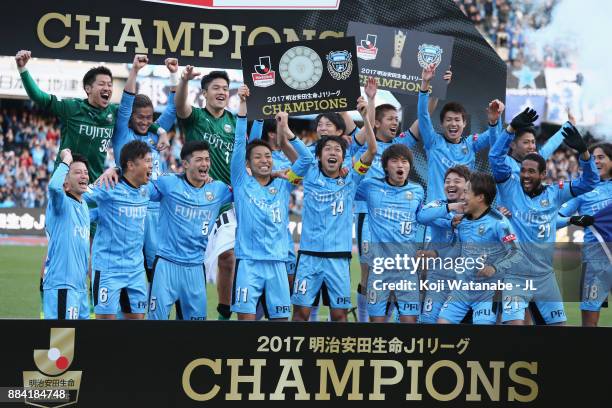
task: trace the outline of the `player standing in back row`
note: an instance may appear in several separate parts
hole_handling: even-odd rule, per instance
[[[229,88],[230,82],[228,74],[224,71],[213,71],[203,77],[201,81],[201,89],[207,105],[203,108],[192,107],[187,100],[188,92],[188,82],[201,74],[196,72],[193,66],[187,65],[177,88],[175,103],[179,120],[185,135],[185,142],[196,141],[206,141],[209,147],[210,159],[210,178],[230,185],[230,164],[234,143],[235,135],[236,117],[226,109],[229,101]],[[217,280],[218,304],[219,319],[229,319],[231,315],[230,304],[235,260],[234,251],[236,219],[234,210],[229,205],[222,208],[218,221],[212,228],[206,254],[206,268],[211,274],[215,274],[217,270],[217,257],[219,270]]]

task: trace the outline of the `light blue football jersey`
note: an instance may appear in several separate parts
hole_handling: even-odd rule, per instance
[[[86,284],[90,248],[89,235],[90,221],[88,207],[84,200],[78,200],[64,191],[63,186],[66,177],[69,171],[69,166],[62,162],[58,165],[48,185],[49,192],[45,227],[49,241],[43,281],[43,290],[66,289],[71,289],[79,291],[87,291],[87,282]]]

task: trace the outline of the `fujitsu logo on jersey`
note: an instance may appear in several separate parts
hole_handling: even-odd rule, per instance
[[[89,226],[83,227],[79,226],[75,226],[73,230],[73,236],[79,236],[83,239],[85,240],[89,240],[90,234],[90,230]]]
[[[175,214],[184,218],[188,220],[195,220],[193,219],[202,220],[209,220],[212,218],[212,214],[210,210],[199,208],[187,207],[177,204],[175,207]]]
[[[339,199],[344,200],[345,196],[345,191],[343,189],[336,192],[324,193],[319,193],[311,191],[307,194],[309,199],[313,199],[319,202],[330,202],[335,201]]]
[[[527,211],[517,211],[513,213],[512,218],[521,220],[527,223],[538,224],[551,222],[551,221],[556,215],[556,209],[551,214],[550,209],[548,213],[541,212]]]
[[[384,207],[382,208],[375,208],[373,212],[375,216],[380,216],[384,218],[389,220],[400,221],[411,221],[411,211],[402,211],[395,208]]]
[[[208,142],[210,146],[218,149],[225,150],[232,152],[233,150],[233,142],[229,142],[225,141],[215,134],[204,132],[206,133],[202,133],[202,137],[204,141]]]
[[[83,124],[79,125],[79,134],[87,136],[93,139],[98,138],[103,138],[107,139],[112,138],[113,132],[113,128],[105,128],[94,126]]]
[[[146,216],[147,206],[140,206],[136,207],[132,206],[119,206],[119,216],[123,216],[123,217],[139,219],[139,218],[143,218]]]
[[[274,202],[269,203],[264,200],[259,199],[251,196],[249,196],[249,202],[253,204],[259,208],[264,210],[278,208],[280,207],[280,201],[278,200],[272,201]]]

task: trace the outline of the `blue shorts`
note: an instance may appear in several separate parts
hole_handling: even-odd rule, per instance
[[[89,306],[87,290],[80,291],[64,288],[66,289],[45,289],[43,292],[43,313],[45,319],[74,320],[77,319],[89,319]]]
[[[350,267],[350,258],[330,258],[308,255],[303,253],[298,256],[296,275],[294,281],[293,294],[291,298],[292,304],[299,306],[312,307],[323,285],[325,285],[329,298],[331,308],[344,309],[351,309]]]
[[[269,261],[240,259],[236,261],[236,273],[234,279],[232,295],[232,312],[247,314],[256,314],[257,306],[260,301],[264,309],[264,314],[272,319],[285,318],[290,317],[290,294],[285,261]]]
[[[144,248],[145,264],[145,269],[152,269],[154,263],[159,241],[158,233],[159,215],[159,209],[152,209],[148,208],[146,213],[145,224]]]
[[[120,309],[122,313],[134,313],[138,314],[145,313],[147,309],[148,297],[146,274],[144,270],[145,269],[130,273],[119,273],[99,271],[93,271],[92,297],[94,305],[94,312],[97,314],[107,314],[116,315]]]
[[[207,312],[206,279],[204,265],[181,265],[157,256],[154,266],[154,274],[151,289],[148,320],[168,320],[173,305],[176,305],[176,320],[206,320]]]
[[[473,312],[473,324],[486,325],[492,325],[496,324],[497,318],[497,307],[494,301],[495,291],[473,291],[469,292],[453,289],[442,306],[439,314],[439,318],[444,319],[454,324],[460,324],[471,308]]]
[[[583,262],[583,277],[581,287],[581,301],[580,310],[587,311],[599,312],[603,304],[607,301],[608,295],[612,289],[612,268],[607,260]]]
[[[387,316],[390,305],[394,305],[400,316],[418,316],[420,313],[420,303],[419,278],[417,274],[401,273],[391,271],[387,271],[379,275],[373,273],[369,273],[368,278],[368,298],[367,311],[369,316],[378,317]],[[391,290],[382,285],[392,283],[396,284],[404,281],[412,283],[414,288],[413,290],[406,288]]]
[[[354,213],[354,221],[356,233],[358,250],[360,261],[360,263],[365,264],[369,263],[369,256],[368,256],[370,248],[371,236],[368,219],[368,213]]]
[[[436,291],[430,290],[425,292],[421,309],[421,314],[419,317],[419,323],[432,324],[437,322],[439,315],[443,305],[450,294],[450,289]]]
[[[506,275],[504,283],[510,283],[514,286],[512,290],[504,290],[502,295],[503,309],[502,319],[503,323],[514,320],[525,320],[525,311],[529,306],[529,302],[534,302],[545,323],[550,324],[565,322],[566,318],[561,294],[554,273],[551,273],[544,276],[530,277],[511,275]],[[536,288],[535,290],[524,290],[527,280],[532,281],[532,286]]]

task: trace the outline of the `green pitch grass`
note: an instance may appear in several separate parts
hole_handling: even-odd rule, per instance
[[[39,277],[41,264],[46,251],[46,247],[6,246],[0,246],[0,286],[1,290],[0,301],[0,318],[39,318],[41,309],[39,287]],[[577,293],[579,272],[576,262],[563,262],[559,269],[559,277],[566,299],[572,294]],[[569,325],[580,325],[580,311],[578,302],[569,302],[565,304]],[[217,295],[215,286],[210,284],[207,288],[208,300],[208,315],[210,319],[216,318]],[[356,289],[356,283],[359,279],[359,268],[358,259],[354,256],[351,266],[353,288]],[[603,309],[600,320],[600,326],[612,326],[612,310]],[[319,315],[321,320],[326,319],[328,312],[326,307],[321,307]],[[356,305],[356,291],[352,295],[353,305]],[[350,320],[354,320],[351,315]]]

